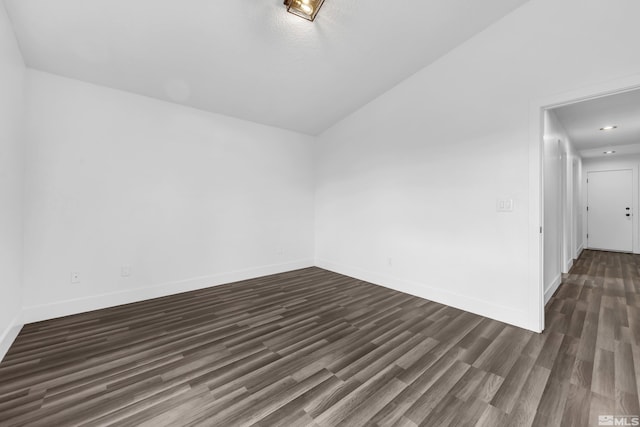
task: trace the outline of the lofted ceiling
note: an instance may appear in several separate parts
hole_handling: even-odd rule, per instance
[[[618,154],[635,154],[640,153],[640,89],[585,101],[557,108],[553,110],[564,127],[573,144],[583,157],[596,157],[604,155],[604,151],[613,149]],[[599,129],[611,125],[618,126],[612,130],[603,131]]]
[[[35,69],[256,122],[315,135],[443,55],[528,0],[413,0],[402,2],[375,0],[327,0],[313,23],[287,13],[280,0],[4,0],[27,65]]]

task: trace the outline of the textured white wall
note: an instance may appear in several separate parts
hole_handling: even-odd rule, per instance
[[[22,302],[21,278],[22,272],[22,208],[24,165],[24,149],[22,136],[23,122],[23,83],[25,67],[9,21],[2,3],[0,3],[0,361],[7,348],[15,331],[10,330],[17,320]]]
[[[27,74],[28,109],[25,252],[25,321],[30,321],[286,270],[313,265],[313,210],[312,137],[218,115],[31,70]],[[80,272],[80,284],[69,283],[72,270]],[[121,278],[122,265],[131,265],[131,277]]]
[[[529,156],[530,108],[534,100],[640,72],[640,57],[636,53],[640,30],[636,18],[640,13],[640,3],[632,0],[597,1],[593,0],[532,0],[506,17],[334,126],[319,137],[316,198],[316,257],[319,265],[508,322],[536,330],[528,301],[529,289]],[[513,214],[496,213],[496,199],[509,197],[516,201]]]

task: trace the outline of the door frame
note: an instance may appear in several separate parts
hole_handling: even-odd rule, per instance
[[[544,302],[544,235],[546,231],[543,227],[544,209],[543,161],[544,125],[544,114],[547,110],[583,101],[626,92],[640,88],[640,74],[635,74],[556,94],[530,101],[529,152],[529,256],[529,279],[527,296],[529,301],[529,323],[535,332],[541,332],[545,329]]]
[[[571,236],[571,257],[570,264],[567,265],[567,271],[571,268],[574,260],[579,256],[581,250],[578,246],[579,236],[582,236],[584,226],[582,221],[578,221],[579,215],[583,212],[581,205],[582,196],[579,190],[581,188],[580,183],[582,180],[580,168],[578,166],[578,161],[574,158],[572,161],[571,167],[572,179],[571,178],[572,186],[572,191],[573,199],[571,203],[571,216],[576,219],[572,225]]]
[[[558,254],[560,258],[559,263],[561,273],[568,272],[567,267],[567,255],[566,251],[567,247],[567,233],[565,232],[568,228],[567,216],[570,211],[567,198],[568,190],[567,186],[569,181],[568,170],[567,166],[569,153],[564,148],[561,143],[559,146],[560,156],[560,179],[561,189],[559,193],[559,204],[560,220],[557,224],[560,226],[558,243],[560,247],[559,246]]]
[[[638,162],[634,160],[628,160],[623,158],[610,165],[609,164],[599,165],[593,165],[587,162],[583,165],[583,178],[582,176],[583,185],[581,197],[582,198],[581,209],[586,209],[586,204],[588,195],[587,193],[588,189],[586,185],[586,180],[590,172],[597,172],[617,170],[632,170],[632,231],[633,235],[632,254],[640,254],[640,199],[638,196],[640,189],[640,184],[639,180],[640,174],[640,166]],[[581,232],[584,240],[586,249],[586,238],[588,219],[585,215]]]

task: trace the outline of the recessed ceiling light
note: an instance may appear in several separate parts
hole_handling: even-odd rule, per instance
[[[603,152],[603,154],[608,155],[616,153],[616,151],[610,150],[611,151],[607,151]]]
[[[617,129],[617,126],[615,125],[607,125],[609,126],[605,126],[599,129],[602,131],[605,131]]]

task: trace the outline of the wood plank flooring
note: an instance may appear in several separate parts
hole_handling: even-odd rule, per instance
[[[547,307],[547,330],[539,335],[459,310],[316,268],[306,269],[24,326],[0,367],[0,425],[64,426],[83,425],[154,426],[394,426],[575,426],[598,425],[598,415],[640,415],[640,256],[602,252],[585,251]]]

